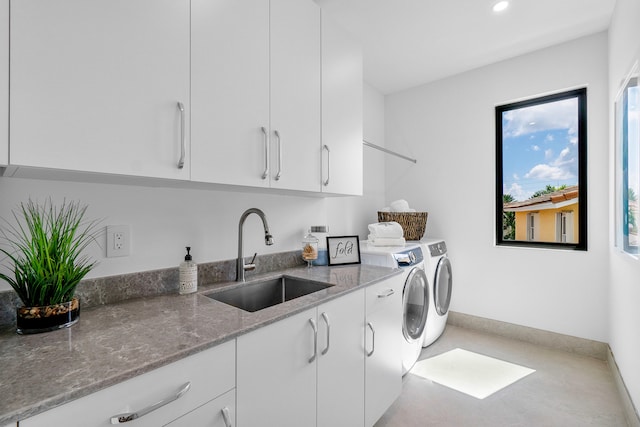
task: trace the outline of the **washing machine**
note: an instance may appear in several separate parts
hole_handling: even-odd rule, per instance
[[[423,239],[421,242],[425,258],[425,269],[429,285],[429,305],[422,346],[427,347],[439,338],[442,334],[446,326],[451,298],[452,292],[452,270],[451,263],[448,257],[446,244],[444,240],[432,238],[433,239]]]
[[[402,269],[402,274],[398,276],[399,285],[397,289],[402,289],[402,297],[403,315],[402,330],[397,332],[402,335],[402,374],[404,375],[411,369],[418,359],[421,351],[429,306],[429,289],[422,247],[418,242],[401,246],[374,246],[363,240],[360,244],[361,263]]]

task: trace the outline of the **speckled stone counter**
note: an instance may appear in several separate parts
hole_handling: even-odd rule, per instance
[[[400,274],[400,270],[364,265],[330,267],[294,268],[262,275],[254,280],[285,275],[329,283],[335,286],[252,313],[240,310],[207,297],[203,294],[239,285],[233,281],[199,287],[198,293],[187,295],[168,295],[135,299],[82,310],[79,322],[70,328],[42,334],[22,336],[16,334],[14,329],[0,330],[0,425],[20,420],[201,351],[354,290]]]

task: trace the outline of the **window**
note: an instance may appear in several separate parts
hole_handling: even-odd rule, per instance
[[[503,245],[557,248],[587,250],[587,163],[586,159],[587,129],[586,88],[583,88],[495,107],[496,109],[496,244]]]
[[[622,250],[631,254],[638,254],[638,198],[640,192],[640,98],[638,84],[638,64],[636,63],[623,85],[616,99],[616,146],[617,154],[616,159],[616,244]]]
[[[527,231],[528,229],[527,240],[530,241],[535,241],[539,239],[539,233],[537,233],[538,229],[537,223],[539,222],[538,215],[537,213],[527,213]]]

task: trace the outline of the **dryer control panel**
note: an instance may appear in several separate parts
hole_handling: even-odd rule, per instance
[[[444,255],[447,251],[446,245],[444,241],[434,243],[428,246],[432,258],[433,257]]]
[[[417,247],[411,249],[396,253],[393,254],[399,267],[407,267],[415,265],[420,263],[424,260],[424,256],[421,248]]]

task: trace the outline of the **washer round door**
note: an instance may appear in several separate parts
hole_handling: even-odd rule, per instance
[[[404,337],[409,343],[420,339],[421,341],[427,318],[429,304],[428,281],[423,268],[414,268],[409,275],[405,284],[403,292],[403,323],[402,328]]]
[[[435,275],[434,284],[434,303],[437,314],[441,316],[446,314],[448,312],[451,298],[452,286],[452,271],[451,264],[447,256],[443,256],[438,262]]]

